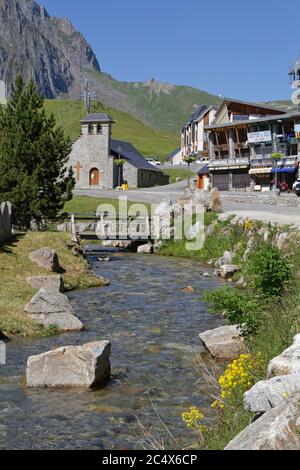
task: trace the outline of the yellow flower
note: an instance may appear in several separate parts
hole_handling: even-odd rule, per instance
[[[201,435],[207,431],[207,427],[200,423],[200,421],[204,419],[204,415],[202,411],[198,408],[193,406],[186,412],[182,412],[182,418],[188,428],[195,428]]]

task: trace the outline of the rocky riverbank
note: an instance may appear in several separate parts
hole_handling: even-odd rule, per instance
[[[0,262],[1,266],[0,281],[0,330],[9,336],[22,336],[27,337],[42,336],[55,333],[57,329],[51,327],[58,322],[45,316],[47,312],[46,304],[51,305],[51,314],[55,314],[54,307],[57,302],[57,313],[63,301],[66,309],[70,309],[67,297],[61,293],[62,289],[67,292],[72,290],[107,285],[107,281],[92,272],[87,261],[83,258],[70,240],[67,234],[52,232],[29,232],[25,234],[17,234],[12,242],[0,247]],[[51,294],[51,302],[43,298],[37,293],[41,288],[55,292]],[[38,297],[40,298],[40,303],[36,302]],[[39,303],[39,311],[36,310]],[[29,303],[33,297],[34,301]],[[60,304],[55,300],[60,300]],[[35,316],[34,320],[31,315]]]
[[[299,431],[300,369],[299,335],[295,335],[293,344],[290,348],[293,336],[299,332],[299,312],[300,232],[296,227],[262,223],[235,217],[226,217],[221,214],[205,226],[206,238],[203,249],[194,254],[195,259],[200,259],[215,267],[215,275],[224,277],[227,281],[236,283],[236,290],[225,286],[204,296],[211,306],[211,312],[222,313],[232,325],[201,333],[200,337],[207,351],[216,359],[232,359],[223,375],[214,377],[215,390],[212,406],[216,411],[216,424],[207,429],[199,446],[204,448],[249,449],[300,449]],[[183,242],[168,242],[162,246],[162,253],[192,258],[193,254],[186,251]]]

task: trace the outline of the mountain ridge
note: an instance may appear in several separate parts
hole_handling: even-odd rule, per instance
[[[95,53],[82,34],[76,30],[68,18],[60,18],[49,15],[45,7],[40,5],[34,0],[0,0],[0,79],[4,80],[11,85],[19,73],[27,80],[32,77],[40,91],[48,98],[62,98],[79,99],[82,93],[82,79],[85,75],[90,81],[96,99],[109,106],[130,114],[155,129],[160,129],[170,132],[178,131],[197,106],[204,104],[216,104],[220,100],[216,96],[194,88],[182,86],[151,80],[144,82],[120,82],[102,71]]]

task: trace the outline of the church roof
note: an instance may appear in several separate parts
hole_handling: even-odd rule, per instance
[[[89,114],[79,122],[83,123],[81,124],[88,123],[108,122],[112,123],[114,122],[111,116],[107,114],[103,113],[99,113],[95,114]]]
[[[149,163],[144,158],[133,145],[125,141],[118,140],[112,139],[111,142],[111,150],[113,155],[117,156],[121,155],[121,157],[127,161],[135,167],[139,169],[142,169],[154,171],[162,171],[157,168]]]

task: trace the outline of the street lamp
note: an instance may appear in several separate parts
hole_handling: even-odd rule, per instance
[[[122,148],[120,147],[118,147],[117,151],[119,155],[119,158],[117,159],[115,159],[114,164],[117,165],[118,169],[118,186],[120,189],[121,185],[121,177],[122,169],[124,165],[126,162],[125,160],[121,158],[122,150]]]
[[[190,189],[191,176],[190,169],[190,165],[196,161],[196,157],[194,153],[193,155],[191,152],[191,145],[189,145],[188,156],[184,157],[184,159],[183,159],[188,165],[188,188]]]

